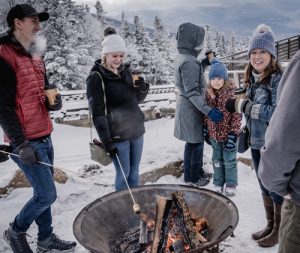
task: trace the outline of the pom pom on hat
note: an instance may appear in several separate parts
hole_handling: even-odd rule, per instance
[[[112,27],[107,27],[104,31],[103,33],[105,37],[106,36],[113,34],[116,34],[116,30]]]
[[[248,51],[248,57],[249,57],[252,50],[257,49],[262,49],[268,51],[272,56],[276,58],[276,52],[275,47],[274,36],[272,31],[270,27],[264,24],[260,24],[256,29],[251,39],[250,39]]]
[[[209,73],[209,80],[216,78],[221,78],[225,80],[228,80],[228,71],[225,65],[221,62],[218,59],[214,58],[211,63]]]
[[[126,52],[126,46],[124,41],[120,36],[116,34],[116,30],[112,27],[107,27],[104,31],[104,39],[102,42],[102,55],[110,53],[121,52]]]

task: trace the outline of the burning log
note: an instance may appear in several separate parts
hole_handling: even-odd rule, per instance
[[[151,253],[157,253],[161,252],[165,245],[167,241],[168,232],[167,230],[168,226],[169,214],[173,204],[173,200],[165,197],[157,196],[156,205],[156,216],[155,225],[154,236],[152,245],[151,249]]]
[[[155,221],[149,218],[143,213],[139,214],[140,220],[139,228],[128,232],[116,240],[118,242],[113,252],[132,253],[180,253],[189,251],[200,247],[202,243],[207,242],[207,240],[202,233],[208,230],[207,220],[199,217],[192,217],[188,206],[181,192],[174,192],[171,199],[157,195],[156,202],[156,214]]]
[[[186,252],[191,249],[195,249],[201,246],[202,243],[207,242],[207,240],[200,232],[207,228],[207,220],[199,218],[192,218],[188,207],[181,192],[174,192],[172,195],[172,199],[165,198],[160,196],[157,197],[156,205],[156,217],[154,235],[151,249],[151,253],[177,253]]]
[[[140,222],[140,228],[139,239],[139,243],[140,245],[144,245],[148,243],[148,230],[147,221],[141,219]]]
[[[182,216],[184,220],[184,223],[186,227],[186,232],[189,238],[189,243],[192,249],[194,249],[200,247],[201,243],[207,242],[207,239],[199,233],[198,232],[193,221],[192,220],[190,212],[185,200],[184,199],[182,192],[177,191],[172,194],[175,202],[181,212]]]
[[[177,240],[173,242],[172,245],[172,246],[174,253],[180,253],[185,251],[185,249],[184,242],[181,240]]]

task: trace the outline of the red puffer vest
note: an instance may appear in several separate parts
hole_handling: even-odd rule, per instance
[[[53,129],[52,122],[45,104],[44,84],[45,80],[44,76],[45,74],[45,70],[43,62],[41,58],[33,58],[17,49],[16,47],[10,44],[0,46],[0,56],[8,62],[13,68],[16,74],[16,113],[17,115],[26,139],[34,139],[49,135]]]

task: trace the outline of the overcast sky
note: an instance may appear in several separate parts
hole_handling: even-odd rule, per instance
[[[125,18],[130,19],[134,13],[138,12],[142,17],[146,25],[153,26],[154,15],[158,15],[161,18],[165,25],[173,29],[183,22],[189,21],[201,25],[207,24],[215,26],[219,30],[226,32],[234,31],[236,33],[251,33],[258,24],[263,23],[270,25],[276,34],[282,34],[278,37],[290,36],[300,34],[300,0],[250,0],[246,1],[240,0],[100,0],[108,16],[119,18],[123,10],[125,13]],[[93,7],[95,4],[96,0],[75,0],[76,2],[87,3],[94,13]]]
[[[174,8],[189,8],[197,6],[197,7],[204,6],[220,6],[223,0],[212,0],[208,1],[198,0],[104,0],[100,1],[105,9],[111,14],[118,14],[122,10],[138,11],[139,10],[168,10]],[[95,1],[87,0],[78,0],[76,1],[93,3]],[[238,0],[230,0],[233,2]]]
[[[148,10],[160,10],[179,9],[179,8],[183,9],[205,7],[217,7],[234,6],[245,1],[237,0],[100,0],[105,10],[109,12],[110,15],[118,14],[121,10],[129,11]],[[280,5],[283,9],[279,9],[278,11],[284,11],[299,10],[300,4],[298,0],[246,0],[247,3],[261,4],[262,7],[268,7],[272,8]],[[76,0],[76,2],[81,2],[90,4],[94,5],[96,1],[90,0]]]

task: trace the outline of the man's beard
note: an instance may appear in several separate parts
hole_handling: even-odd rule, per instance
[[[30,46],[28,51],[32,56],[36,56],[38,57],[42,56],[46,49],[47,45],[47,38],[40,34],[37,34],[33,40],[32,44]]]

